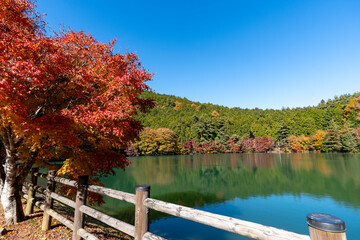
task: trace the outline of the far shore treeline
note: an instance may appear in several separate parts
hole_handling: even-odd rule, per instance
[[[138,118],[142,123],[144,128],[140,135],[140,139],[129,145],[126,151],[129,156],[148,155],[155,155],[207,153],[272,152],[276,151],[285,152],[314,151],[325,152],[360,152],[360,120],[359,116],[360,108],[360,93],[342,95],[326,101],[322,100],[317,106],[298,108],[284,108],[280,110],[266,109],[250,109],[232,108],[211,104],[204,104],[183,98],[151,92],[144,92],[142,98],[153,99],[157,106],[148,113],[140,113]]]

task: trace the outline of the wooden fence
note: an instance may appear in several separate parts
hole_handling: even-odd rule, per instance
[[[109,226],[133,237],[137,240],[158,240],[165,239],[149,232],[149,208],[164,213],[193,221],[254,239],[268,240],[346,240],[345,224],[334,223],[329,226],[341,226],[335,231],[333,230],[327,231],[326,226],[321,225],[321,219],[308,219],[310,236],[300,234],[255,223],[212,213],[154,199],[150,198],[150,185],[140,185],[136,187],[136,194],[129,193],[111,189],[104,187],[88,184],[88,176],[82,176],[76,181],[66,179],[55,176],[55,171],[49,171],[47,175],[39,173],[37,169],[33,169],[31,173],[30,183],[27,184],[27,204],[25,214],[31,214],[35,205],[44,211],[43,217],[42,228],[45,231],[49,229],[51,225],[51,218],[53,217],[73,231],[73,240],[86,239],[94,240],[98,238],[88,232],[84,228],[84,214],[88,215]],[[135,205],[135,226],[119,220],[86,205],[86,200],[88,191],[100,194],[131,203]],[[71,200],[56,193],[55,192],[56,182],[77,188],[76,201]],[[58,201],[70,207],[74,208],[74,220],[73,222],[53,210],[53,204],[54,200]],[[37,185],[37,181],[38,177],[47,178],[47,185],[45,189]],[[45,194],[45,201],[36,201],[35,193],[37,191]],[[315,224],[320,222],[320,228]]]

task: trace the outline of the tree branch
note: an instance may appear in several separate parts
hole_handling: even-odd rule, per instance
[[[9,182],[7,183],[12,184],[16,182],[16,160],[14,155],[16,151],[15,145],[13,137],[14,137],[10,126],[5,125],[4,121],[3,123],[2,132],[2,136],[3,142],[6,152],[5,162],[4,167],[4,182]]]
[[[10,152],[10,145],[8,140],[8,136],[5,125],[3,123],[3,126],[1,130],[2,130],[2,140],[5,148],[6,154],[6,156],[9,150]]]
[[[35,151],[30,153],[30,158],[29,160],[25,162],[24,166],[23,166],[18,174],[17,173],[16,180],[20,187],[21,186],[36,160],[36,158],[38,154],[38,150]]]
[[[15,149],[15,145],[13,139],[13,134],[10,126],[6,126],[3,122],[2,133],[3,131],[3,142],[5,147],[7,151],[10,151],[10,155]]]
[[[5,172],[3,164],[1,162],[0,167],[0,195],[2,191],[2,187],[5,181]]]

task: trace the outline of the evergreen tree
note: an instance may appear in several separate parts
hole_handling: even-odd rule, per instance
[[[333,119],[330,121],[330,125],[328,130],[324,138],[323,143],[324,151],[327,152],[341,151],[342,146],[341,143],[339,131],[339,128],[335,121]]]
[[[277,134],[277,140],[278,144],[283,145],[287,142],[287,140],[290,135],[290,130],[287,124],[283,121],[281,121],[278,127]]]
[[[229,137],[226,131],[226,127],[228,123],[229,125],[229,120],[221,117],[222,118],[218,118],[216,122],[216,130],[217,128],[216,134],[215,141],[221,144],[226,145],[228,144],[228,141],[227,141]]]
[[[340,133],[342,147],[342,151],[345,152],[353,152],[357,151],[358,144],[356,139],[355,136],[355,130],[356,129],[352,128],[352,124],[350,122],[346,122],[344,125],[344,129],[342,129]]]
[[[195,128],[196,128],[200,142],[204,142],[208,141],[213,140],[215,139],[216,135],[215,127],[213,123],[210,119],[203,115],[201,116],[200,116],[195,124]]]
[[[345,152],[355,152],[357,149],[358,144],[355,138],[351,132],[345,132],[341,137],[342,151]]]

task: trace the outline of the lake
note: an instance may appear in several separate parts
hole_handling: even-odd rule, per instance
[[[322,154],[318,153],[274,154],[256,154],[225,154],[136,157],[130,158],[131,164],[125,171],[120,170],[116,171],[116,175],[101,179],[105,186],[134,194],[136,185],[143,184],[151,184],[151,197],[157,199],[257,223],[308,235],[306,215],[312,212],[318,212],[327,213],[342,218],[346,223],[348,239],[356,239],[360,234],[360,154]],[[167,239],[187,239],[191,240],[214,239],[249,239],[238,235],[186,220],[150,210],[150,231]],[[109,214],[132,224],[134,220],[134,207],[130,204],[110,198],[104,197],[106,203],[100,208]]]

